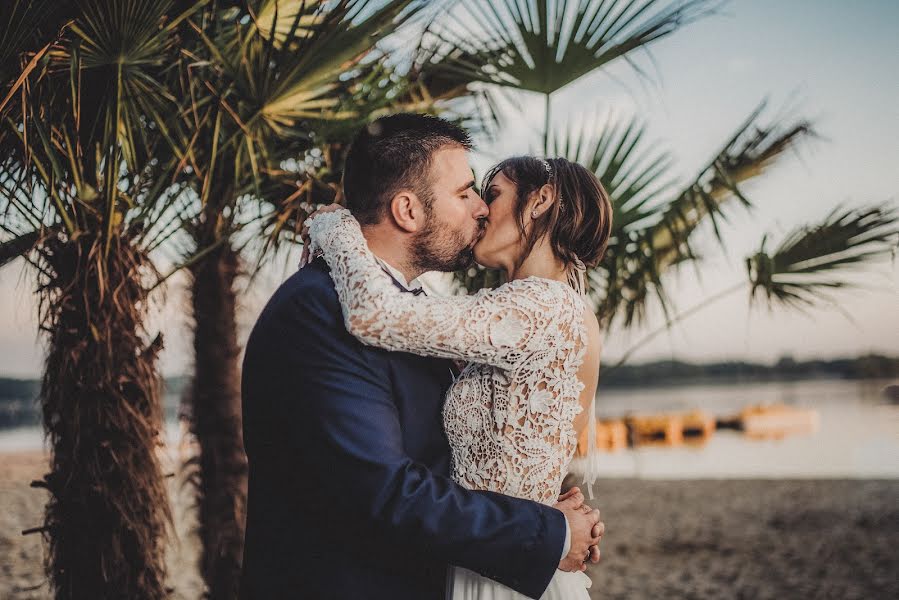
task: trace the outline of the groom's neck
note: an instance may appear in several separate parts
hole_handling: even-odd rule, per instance
[[[372,253],[398,271],[403,274],[407,282],[412,281],[423,273],[413,265],[406,240],[407,235],[395,229],[390,230],[383,224],[362,226],[362,232]]]

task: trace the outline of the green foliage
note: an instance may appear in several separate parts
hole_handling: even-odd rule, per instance
[[[839,310],[839,304],[828,292],[853,285],[844,276],[869,261],[895,252],[899,245],[899,210],[889,206],[874,206],[850,209],[837,206],[819,224],[799,227],[790,232],[770,255],[765,251],[767,236],[763,237],[760,250],[745,261],[751,285],[750,300],[761,294],[771,307],[775,303],[803,310],[824,301]]]

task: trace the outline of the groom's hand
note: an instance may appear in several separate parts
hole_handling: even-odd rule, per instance
[[[594,563],[598,562],[600,557],[599,545],[605,529],[604,523],[600,520],[600,511],[584,504],[584,497],[578,488],[573,488],[561,497],[555,507],[563,512],[570,528],[571,536],[571,546],[569,552],[559,565],[560,569],[564,571],[585,571],[587,561]]]

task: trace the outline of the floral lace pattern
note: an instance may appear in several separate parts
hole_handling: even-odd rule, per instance
[[[330,268],[349,332],[364,343],[389,350],[470,361],[450,388],[444,410],[444,425],[452,450],[454,480],[469,489],[488,490],[549,504],[555,503],[578,441],[572,423],[582,409],[579,399],[584,386],[576,376],[586,353],[587,335],[583,319],[585,305],[581,297],[566,283],[535,277],[512,281],[494,290],[482,290],[473,295],[444,298],[412,295],[399,291],[371,253],[355,219],[344,209],[320,214],[307,221],[313,251],[320,248]]]

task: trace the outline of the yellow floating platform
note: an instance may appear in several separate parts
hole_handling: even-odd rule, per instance
[[[610,452],[619,450],[627,447],[628,441],[628,434],[627,427],[623,420],[596,420],[596,447],[600,450]],[[579,436],[577,450],[577,456],[586,456],[589,447],[588,442],[588,430],[584,427]]]
[[[633,446],[655,445],[659,446],[704,445],[716,430],[719,422],[713,415],[700,409],[684,413],[667,413],[626,416],[622,419],[596,420],[596,447],[600,450],[610,452]],[[789,434],[815,432],[819,425],[819,414],[816,410],[778,405],[755,405],[746,407],[736,416],[720,421],[725,428],[741,430],[749,437],[760,439],[781,438]],[[588,447],[586,427],[579,435],[576,456],[585,457]]]
[[[819,413],[812,409],[793,407],[780,404],[774,405],[754,405],[743,409],[739,416],[741,427],[746,435],[757,438],[781,438],[788,434],[803,433],[812,433],[818,429],[820,421]]]
[[[631,439],[634,446],[649,445],[678,446],[684,443],[697,444],[705,443],[715,431],[715,419],[711,414],[698,410],[687,413],[678,414],[634,415],[627,418],[626,422],[631,432]]]

